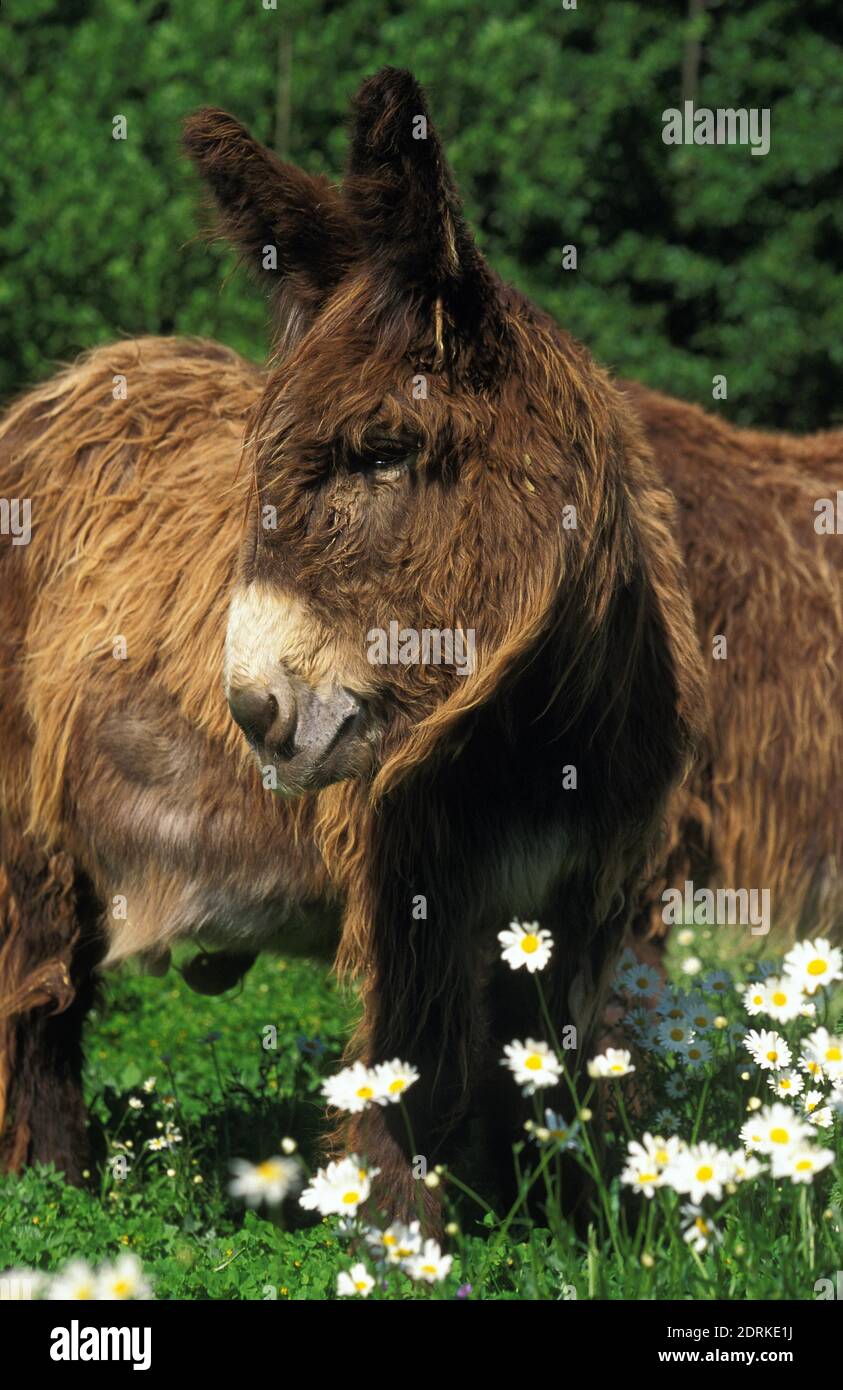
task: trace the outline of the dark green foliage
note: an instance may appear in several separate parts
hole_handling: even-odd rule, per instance
[[[688,22],[686,0],[583,0],[571,11],[559,0],[423,0],[406,7],[389,0],[278,0],[278,10],[251,0],[6,0],[0,11],[2,103],[0,270],[0,395],[16,392],[86,346],[123,334],[188,332],[212,335],[259,359],[266,350],[263,305],[227,255],[196,240],[198,189],[177,148],[183,115],[204,102],[225,107],[307,169],[342,172],[348,99],[364,76],[386,62],[411,67],[426,85],[482,245],[499,271],[534,296],[613,368],[742,420],[810,430],[838,420],[843,368],[842,198],[843,58],[838,0],[731,0]],[[743,147],[665,147],[661,111],[681,103],[683,59],[697,32],[702,44],[695,95],[698,106],[771,107],[772,148],[763,159]],[[728,376],[728,401],[711,403],[711,378]],[[562,269],[562,247],[577,246],[578,270]],[[128,139],[111,139],[115,115],[128,118]]]

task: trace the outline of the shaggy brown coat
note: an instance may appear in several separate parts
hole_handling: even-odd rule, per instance
[[[837,540],[815,534],[813,505],[843,474],[840,434],[797,440],[735,429],[694,408],[609,379],[583,348],[489,272],[470,238],[434,131],[415,144],[408,133],[425,100],[410,75],[385,70],[359,93],[349,172],[341,190],[280,163],[223,112],[198,113],[185,140],[216,198],[225,231],[270,284],[278,319],[278,352],[263,372],[214,343],[146,338],[98,349],[11,408],[0,430],[0,496],[33,499],[31,544],[0,547],[4,607],[0,776],[0,1099],[8,1165],[52,1158],[77,1179],[85,1158],[80,1036],[94,969],[139,954],[161,970],[179,938],[222,949],[222,982],[262,949],[332,953],[364,982],[365,1015],[356,1050],[374,1062],[400,1055],[420,1066],[423,1081],[409,1093],[419,1153],[446,1157],[463,1120],[479,1117],[503,1166],[520,1119],[517,1091],[498,1065],[504,1041],[543,1033],[531,985],[498,964],[496,934],[514,916],[539,917],[557,941],[547,987],[557,1024],[576,1023],[582,1060],[595,1040],[606,974],[630,923],[646,928],[664,882],[771,888],[778,921],[838,923],[841,731],[834,676],[843,620]],[[271,798],[228,710],[221,677],[230,596],[244,651],[262,637],[247,613],[270,614],[271,641],[304,679],[350,670],[377,717],[369,772],[292,801]],[[364,634],[396,617],[404,627],[476,627],[480,660],[469,677],[438,667],[366,668]],[[393,1207],[409,1207],[412,1186],[403,1136],[380,1110],[363,1117],[349,1138],[382,1167]],[[415,442],[413,476],[373,479],[360,466],[371,426]],[[277,509],[277,529],[265,535],[257,520],[266,504]],[[260,272],[267,242],[279,249],[277,270]],[[711,659],[716,634],[728,638],[727,660]],[[560,524],[574,504],[577,529]]]

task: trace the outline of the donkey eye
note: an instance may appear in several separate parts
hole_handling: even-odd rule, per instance
[[[391,443],[383,445],[373,445],[348,458],[347,466],[351,472],[365,473],[384,481],[396,478],[413,467],[416,461],[418,451],[410,445]]]

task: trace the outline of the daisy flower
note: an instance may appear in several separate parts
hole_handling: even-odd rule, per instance
[[[570,1122],[566,1121],[562,1115],[546,1108],[544,1130],[541,1142],[553,1142],[560,1151],[578,1148],[579,1144],[577,1137],[581,1125],[575,1120]]]
[[[87,1263],[81,1260],[73,1260],[50,1283],[46,1296],[49,1301],[85,1301],[98,1299],[96,1274]]]
[[[588,1075],[593,1079],[621,1078],[635,1071],[635,1067],[631,1063],[631,1056],[628,1050],[609,1048],[603,1054],[599,1054],[589,1061],[587,1065]]]
[[[670,1075],[665,1083],[665,1091],[669,1098],[673,1100],[678,1100],[685,1096],[687,1088],[682,1074],[677,1070]]]
[[[657,1030],[657,1036],[659,1041],[667,1051],[679,1053],[683,1051],[694,1037],[694,1031],[685,1018],[668,1019],[661,1023]]]
[[[772,1173],[774,1177],[789,1177],[793,1183],[810,1183],[815,1175],[833,1162],[835,1156],[833,1150],[816,1148],[806,1145],[798,1145],[782,1152],[774,1153],[772,1160]]]
[[[791,1059],[791,1054],[788,1044],[777,1032],[768,1030],[750,1030],[743,1040],[743,1044],[761,1070],[772,1070],[789,1066]]]
[[[666,1108],[661,1108],[656,1114],[653,1119],[654,1125],[660,1130],[668,1132],[676,1128],[678,1121],[677,1117],[673,1112]]]
[[[407,1272],[413,1280],[434,1283],[445,1278],[450,1270],[453,1261],[451,1255],[443,1255],[437,1240],[429,1239],[424,1242],[422,1251],[408,1259],[405,1266]]]
[[[618,981],[619,988],[624,992],[638,998],[648,998],[660,994],[662,987],[662,980],[658,972],[654,967],[644,964],[638,964],[623,972]]]
[[[24,1268],[14,1268],[0,1272],[0,1301],[29,1301],[38,1298],[48,1280],[46,1276],[40,1272]]]
[[[778,1022],[785,1023],[799,1016],[805,1003],[802,989],[797,981],[783,977],[771,977],[764,982],[765,1002],[763,1012]]]
[[[760,1141],[753,1145],[762,1153],[774,1154],[796,1146],[806,1138],[810,1132],[808,1124],[789,1107],[781,1103],[775,1103],[758,1112],[753,1119],[753,1128],[761,1136]]]
[[[498,940],[504,948],[501,953],[502,958],[514,970],[525,965],[529,973],[543,970],[549,961],[553,946],[553,940],[550,932],[540,929],[537,922],[524,924],[513,921],[508,929],[498,933]]]
[[[375,1072],[358,1061],[323,1081],[321,1091],[328,1104],[349,1113],[360,1113],[376,1100],[378,1092],[378,1085]]]
[[[372,1226],[366,1233],[366,1241],[373,1254],[391,1264],[400,1264],[420,1252],[422,1244],[419,1221],[415,1221],[408,1225],[396,1221],[384,1230]]]
[[[331,1161],[326,1168],[319,1170],[299,1199],[300,1205],[307,1210],[317,1210],[323,1215],[342,1214],[351,1216],[357,1212],[359,1206],[367,1200],[371,1191],[371,1179],[381,1171],[377,1168],[365,1169],[357,1155],[351,1155],[343,1159]]]
[[[621,1176],[621,1181],[649,1198],[653,1196],[656,1187],[662,1185],[664,1171],[680,1154],[684,1146],[678,1138],[663,1139],[648,1132],[643,1135],[641,1142],[629,1141],[627,1152],[627,1164]]]
[[[744,989],[742,998],[745,1011],[753,1017],[766,1012],[767,997],[765,984],[761,980],[748,984]]]
[[[403,1062],[396,1058],[389,1062],[380,1063],[375,1067],[376,1089],[375,1101],[380,1105],[399,1102],[405,1091],[419,1079],[419,1073],[411,1064]]]
[[[301,1179],[299,1165],[295,1160],[281,1157],[272,1157],[257,1165],[242,1159],[231,1160],[231,1169],[234,1176],[227,1187],[230,1195],[244,1199],[249,1206],[256,1207],[263,1201],[271,1206],[280,1204],[290,1192],[299,1186]]]
[[[802,1053],[806,1060],[817,1063],[821,1067],[823,1075],[833,1082],[843,1079],[843,1038],[831,1036],[826,1028],[817,1028],[802,1043]]]
[[[678,1055],[692,1068],[703,1064],[711,1059],[712,1051],[710,1044],[706,1040],[693,1038]]]
[[[655,1006],[655,1012],[664,1019],[679,1020],[684,1020],[686,1015],[686,1003],[691,996],[683,991],[672,988],[667,990]]]
[[[767,1078],[767,1085],[783,1099],[791,1098],[800,1094],[804,1086],[804,1079],[797,1070],[784,1070]]]
[[[681,1215],[684,1221],[683,1240],[692,1247],[697,1254],[701,1254],[708,1248],[709,1244],[719,1243],[722,1237],[710,1219],[700,1206],[690,1203],[685,1203],[681,1209]]]
[[[681,968],[684,973],[690,976],[697,975],[702,969],[702,962],[697,956],[687,956],[681,963]]]
[[[740,1130],[739,1136],[746,1150],[759,1149],[764,1141],[764,1133],[762,1125],[758,1121],[758,1116],[753,1116],[750,1120],[744,1123]]]
[[[818,1128],[829,1128],[833,1125],[834,1115],[832,1107],[829,1104],[818,1106],[806,1112],[810,1123]]]
[[[157,1078],[156,1076],[151,1076],[142,1082],[142,1089],[145,1093],[150,1094],[155,1090]]]
[[[692,1204],[699,1204],[704,1196],[710,1195],[719,1200],[722,1195],[723,1185],[732,1178],[733,1166],[730,1154],[711,1143],[704,1142],[682,1149],[665,1169],[664,1181],[678,1192],[689,1194]]]
[[[101,1301],[149,1300],[152,1296],[151,1286],[143,1274],[142,1265],[135,1255],[127,1253],[118,1258],[113,1264],[104,1266],[98,1273],[96,1284],[96,1298]]]
[[[144,1107],[144,1102],[138,1097],[130,1097],[128,1103],[130,1108],[137,1110],[142,1110]]]
[[[843,952],[838,948],[832,947],[826,939],[796,943],[784,957],[784,971],[806,994],[813,995],[818,988],[843,979]]]
[[[366,1298],[373,1287],[375,1282],[362,1262],[358,1262],[348,1271],[341,1271],[337,1277],[337,1293],[339,1297],[358,1296]]]
[[[723,995],[730,992],[734,983],[732,975],[727,970],[715,970],[707,974],[702,982],[702,988],[705,992]]]
[[[713,1026],[715,1014],[713,1009],[709,1008],[701,994],[694,993],[688,996],[685,1002],[685,1017],[692,1028],[699,1033],[705,1031]]]
[[[522,1086],[524,1095],[533,1095],[537,1089],[555,1085],[559,1080],[563,1068],[548,1044],[528,1038],[524,1043],[516,1040],[504,1047],[505,1056],[501,1061],[501,1065],[508,1067],[512,1072],[517,1082]]]
[[[730,1156],[733,1167],[732,1180],[736,1183],[749,1181],[757,1177],[764,1171],[760,1162],[753,1156],[741,1149],[736,1149]]]

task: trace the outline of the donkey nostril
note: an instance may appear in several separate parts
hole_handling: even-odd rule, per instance
[[[247,738],[254,742],[263,742],[278,715],[278,701],[273,693],[249,688],[232,690],[229,696],[229,706],[232,716],[244,732]]]

